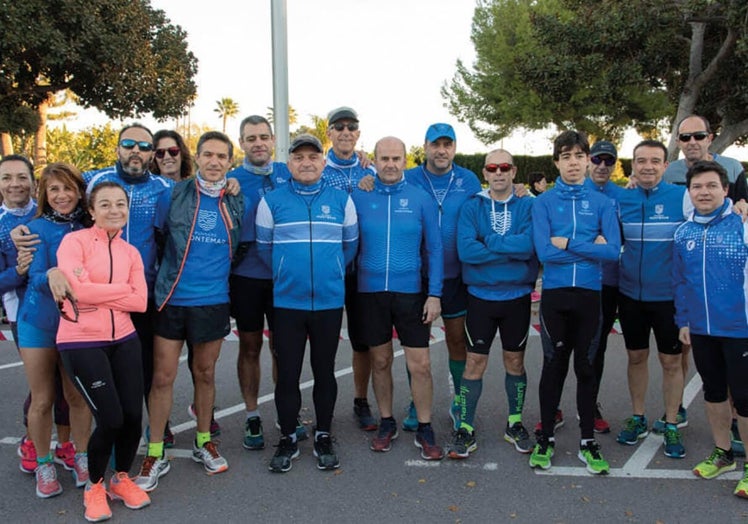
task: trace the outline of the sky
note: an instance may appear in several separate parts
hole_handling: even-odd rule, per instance
[[[299,116],[299,124],[311,125],[311,114],[325,116],[333,108],[345,105],[352,107],[359,113],[361,129],[360,148],[371,151],[378,138],[391,135],[401,138],[407,146],[422,145],[427,127],[433,122],[447,122],[455,127],[459,153],[486,152],[497,147],[505,148],[515,155],[537,155],[550,154],[554,131],[519,131],[499,143],[483,144],[474,137],[469,127],[458,122],[446,108],[439,89],[453,78],[457,59],[472,65],[475,55],[470,37],[475,0],[287,0],[289,102]],[[239,103],[239,116],[227,123],[227,133],[237,141],[241,119],[252,114],[265,115],[273,102],[271,19],[271,0],[151,0],[151,5],[164,11],[169,19],[187,32],[189,48],[198,58],[198,97],[191,113],[192,124],[205,124],[221,130],[221,119],[214,110],[219,99],[229,97]],[[94,110],[79,111],[78,127],[106,123],[106,116]],[[621,156],[628,156],[638,139],[634,132],[627,134],[621,148]],[[144,118],[140,120],[156,129],[174,127],[174,120],[160,123]],[[748,159],[748,153],[728,149],[727,154]]]

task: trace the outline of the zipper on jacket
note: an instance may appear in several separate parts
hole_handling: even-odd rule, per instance
[[[572,208],[573,224],[572,239],[575,239],[577,223],[576,212],[576,200],[572,200]],[[576,287],[576,283],[577,263],[574,261],[573,266],[572,287]],[[568,242],[567,244],[567,250],[568,248]]]
[[[709,225],[705,226],[702,241],[702,283],[704,296],[705,312],[707,334],[711,335],[710,323],[709,306],[707,291],[706,272],[706,264],[707,236]]]
[[[109,238],[108,241],[109,265],[109,279],[108,283],[112,284],[113,274],[113,267],[112,244],[113,238]],[[111,339],[114,340],[115,338],[115,327],[114,314],[111,308],[109,310],[111,326]]]
[[[390,291],[390,232],[392,229],[392,195],[387,195],[387,249],[385,253],[384,266],[384,291]]]
[[[645,227],[644,220],[645,222],[646,208],[644,201],[641,206],[641,219],[640,242],[641,245],[640,252],[638,274],[639,301],[643,301],[643,266],[644,250],[646,245],[644,237]],[[649,192],[645,188],[644,193],[647,201],[649,197]]]
[[[315,293],[314,278],[314,264],[313,241],[312,207],[312,203],[310,200],[307,204],[309,224],[309,239],[310,261],[310,287],[311,309],[314,310]]]

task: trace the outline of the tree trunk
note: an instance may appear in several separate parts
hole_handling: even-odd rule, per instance
[[[40,124],[35,134],[34,153],[34,165],[38,168],[46,167],[47,161],[46,141],[47,121],[47,115],[50,103],[48,99],[38,105],[38,112]]]
[[[2,132],[4,133],[0,133],[0,155],[5,156],[13,154],[13,147],[10,133]]]
[[[719,133],[714,140],[710,148],[710,152],[721,153],[730,146],[734,144],[737,139],[742,136],[748,134],[748,119],[740,122],[733,123],[723,122]]]

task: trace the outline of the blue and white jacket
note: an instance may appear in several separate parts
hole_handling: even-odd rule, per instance
[[[267,174],[256,174],[251,172],[243,165],[229,172],[226,178],[234,178],[238,181],[245,200],[245,205],[248,205],[251,219],[242,224],[242,229],[240,241],[246,244],[246,253],[237,265],[232,268],[232,274],[255,279],[272,279],[272,270],[261,258],[258,253],[255,235],[255,219],[258,205],[263,196],[278,187],[285,185],[292,177],[285,163],[279,162],[272,162],[272,170]]]
[[[673,282],[675,290],[676,324],[680,327],[688,326],[691,333],[705,335],[748,339],[748,224],[742,222],[742,218],[732,211],[731,201],[727,199],[724,206],[710,216],[701,216],[694,213],[675,231],[673,261]]]
[[[268,266],[272,267],[274,307],[303,310],[323,310],[343,308],[345,293],[344,282],[346,265],[354,258],[358,245],[358,229],[355,207],[351,198],[347,193],[329,186],[321,180],[311,185],[298,184],[294,179],[265,195],[258,206],[256,221],[256,237],[258,252]]]
[[[538,272],[538,261],[534,251],[532,233],[532,209],[534,198],[518,198],[512,195],[505,201],[492,200],[488,190],[484,190],[465,202],[459,216],[457,232],[457,248],[462,267],[462,276],[470,294],[484,300],[499,301],[510,300],[532,293]]]
[[[356,206],[360,231],[360,251],[357,260],[359,292],[380,292],[419,293],[423,291],[421,273],[425,262],[427,268],[428,288],[427,295],[441,298],[443,273],[442,244],[437,219],[437,206],[427,193],[403,179],[394,184],[386,185],[377,176],[372,192],[357,190],[352,195]]]
[[[597,192],[593,192],[583,185],[567,185],[560,177],[556,180],[555,187],[535,198],[532,209],[534,246],[540,261],[544,264],[543,279],[543,290],[566,287],[577,287],[600,291],[602,284],[602,273],[601,262],[617,260],[620,250],[620,231],[613,207],[609,198]],[[550,241],[553,236],[569,238],[568,246],[566,250],[555,247]],[[601,234],[606,240],[607,244],[594,244],[595,240]]]
[[[629,298],[640,301],[673,301],[672,272],[672,262],[673,236],[676,230],[692,212],[693,206],[684,187],[660,181],[657,185],[650,189],[639,187],[621,192],[618,203],[624,242],[619,269],[619,291]]]
[[[119,162],[117,164],[100,170],[84,173],[84,179],[88,185],[88,193],[98,183],[105,181],[112,181],[121,185],[129,196],[129,216],[128,221],[123,230],[122,238],[137,248],[141,255],[144,265],[147,285],[151,297],[157,273],[157,248],[155,234],[155,229],[162,229],[169,209],[171,194],[174,182],[166,177],[155,175],[148,172],[141,176],[137,177],[130,176],[123,171]]]
[[[16,321],[19,302],[23,297],[26,288],[27,274],[19,275],[16,270],[18,252],[10,236],[10,232],[19,225],[26,224],[33,219],[37,209],[36,203],[32,198],[24,209],[9,209],[3,204],[0,208],[0,291],[8,319],[12,322]]]
[[[618,214],[618,202],[619,196],[625,189],[610,181],[601,186],[598,185],[588,177],[585,181],[585,185],[591,192],[599,192],[611,199],[616,214]],[[602,282],[604,286],[618,287],[619,283],[619,260],[603,262],[603,271]]]
[[[454,164],[450,173],[442,175],[436,175],[427,171],[425,165],[419,166],[405,171],[404,178],[411,184],[419,187],[431,196],[437,206],[438,214],[438,222],[441,232],[442,244],[444,255],[444,279],[451,279],[460,276],[461,270],[457,247],[457,228],[459,212],[465,202],[482,190],[480,182],[474,172]]]

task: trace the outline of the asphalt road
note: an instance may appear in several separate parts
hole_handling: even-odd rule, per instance
[[[264,419],[266,449],[252,452],[242,449],[244,415],[235,373],[237,343],[234,336],[224,343],[217,371],[217,416],[222,428],[219,447],[231,466],[226,473],[211,477],[189,457],[195,427],[186,410],[193,393],[186,364],[180,365],[172,421],[177,437],[171,472],[162,479],[148,508],[134,512],[113,501],[113,522],[236,522],[325,521],[365,523],[386,521],[437,522],[748,522],[748,502],[731,495],[739,474],[735,472],[710,481],[695,478],[689,470],[709,453],[713,447],[705,417],[699,379],[691,369],[684,399],[689,409],[689,426],[683,431],[687,454],[681,461],[663,456],[661,438],[651,435],[636,447],[616,444],[615,437],[630,409],[626,379],[626,359],[622,336],[613,334],[610,339],[601,394],[603,413],[613,426],[613,432],[598,437],[612,470],[606,478],[589,475],[577,457],[579,435],[575,415],[575,380],[571,371],[561,406],[565,413],[565,426],[557,432],[557,446],[552,469],[541,473],[528,468],[528,456],[519,454],[502,439],[507,410],[504,392],[504,373],[496,339],[475,424],[479,449],[466,461],[424,462],[413,444],[413,434],[401,431],[389,454],[369,451],[370,434],[359,430],[352,415],[352,379],[350,367],[350,346],[344,338],[340,344],[337,361],[339,393],[334,428],[342,468],[334,472],[317,471],[310,442],[300,443],[301,455],[287,474],[272,474],[267,469],[277,438],[268,352],[264,350],[260,410]],[[5,400],[0,407],[0,475],[4,481],[0,496],[0,512],[7,522],[83,522],[82,491],[76,490],[68,472],[58,470],[65,491],[62,495],[45,501],[35,497],[33,476],[19,472],[16,446],[23,433],[21,405],[26,393],[25,377],[12,341],[0,341],[0,394]],[[450,436],[450,422],[447,414],[450,398],[446,350],[440,326],[433,327],[432,359],[435,389],[433,424],[439,441],[446,445]],[[529,385],[524,416],[525,425],[530,429],[539,418],[537,388],[541,362],[540,339],[533,331],[526,355]],[[662,414],[661,375],[655,354],[651,355],[647,408],[650,421]],[[398,351],[394,366],[396,414],[399,422],[409,399],[403,357]],[[303,418],[312,428],[313,418],[310,371],[307,364],[303,376]]]

